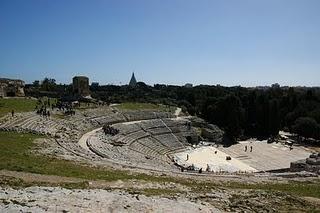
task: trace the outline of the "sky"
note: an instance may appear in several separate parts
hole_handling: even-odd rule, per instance
[[[98,82],[102,84],[128,84],[133,70],[137,79],[151,85],[157,83],[181,85],[188,83],[233,86],[238,85],[247,86],[270,85],[274,83],[291,86],[320,86],[320,0],[315,0],[0,0],[0,77],[19,78],[29,83],[47,77],[56,79],[57,83],[71,83],[73,75],[87,75],[91,82]]]

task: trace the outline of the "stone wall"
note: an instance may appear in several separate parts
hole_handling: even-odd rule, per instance
[[[10,96],[15,97],[23,97],[25,96],[24,89],[24,81],[16,79],[12,79],[0,78],[0,97],[6,97]]]

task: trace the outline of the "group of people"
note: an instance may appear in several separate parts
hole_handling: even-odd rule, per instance
[[[48,117],[49,119],[50,115],[50,111],[49,110],[48,111],[46,107],[42,106],[41,108],[36,110],[36,113],[39,114],[39,115],[47,118]]]
[[[74,111],[72,103],[65,102],[61,102],[59,100],[55,106],[59,111],[63,111],[65,115],[75,115],[75,109]],[[80,107],[80,103],[79,101],[79,105]]]
[[[104,125],[103,128],[104,133],[107,134],[114,136],[115,135],[119,133],[119,130],[108,125]]]

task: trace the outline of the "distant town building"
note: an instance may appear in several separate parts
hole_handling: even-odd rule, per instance
[[[25,96],[24,89],[24,85],[25,85],[24,81],[17,79],[12,79],[0,78],[0,97],[23,97]]]
[[[76,95],[84,97],[90,96],[89,83],[89,78],[85,76],[75,76],[73,79],[73,94]]]
[[[193,84],[189,83],[187,83],[183,86],[186,88],[192,88],[193,86]]]
[[[129,83],[129,86],[135,87],[137,83],[134,73],[133,71],[131,79]]]

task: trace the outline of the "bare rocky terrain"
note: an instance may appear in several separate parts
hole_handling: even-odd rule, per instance
[[[231,176],[219,176],[211,177],[209,183],[207,177],[192,176],[190,184],[175,182],[160,182],[137,180],[120,180],[114,181],[92,180],[87,180],[79,178],[72,178],[49,175],[44,175],[21,172],[3,171],[0,172],[0,212],[15,212],[19,211],[26,212],[136,212],[248,212],[306,212],[310,211],[317,212],[320,208],[320,199],[313,197],[297,196],[287,193],[278,191],[255,188],[251,189],[243,188],[243,184],[253,183],[258,184],[274,183],[282,184],[316,182],[320,180],[316,177],[305,177],[309,175],[307,174],[303,177],[288,178],[275,176],[272,178],[264,176],[239,176],[235,177]],[[203,184],[196,184],[199,181],[203,181]],[[195,185],[191,182],[196,180]]]
[[[0,212],[15,212],[19,211],[26,212],[173,212],[220,212],[219,210],[206,203],[200,202],[192,202],[185,198],[172,199],[160,197],[148,197],[144,195],[130,194],[126,192],[118,190],[103,190],[99,189],[81,190],[73,190],[57,187],[30,187],[22,189],[1,188],[0,195]]]

